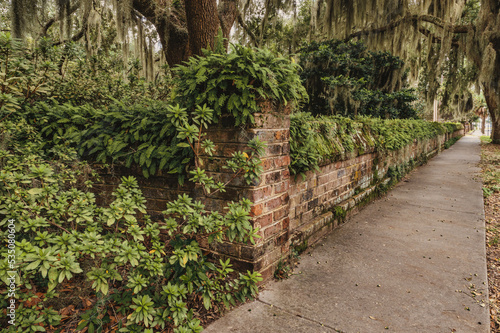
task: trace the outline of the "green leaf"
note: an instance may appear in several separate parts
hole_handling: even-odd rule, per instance
[[[42,262],[39,260],[37,260],[35,261],[30,264],[25,268],[27,271],[36,269],[40,264]]]
[[[107,282],[101,282],[100,287],[101,292],[105,295],[107,295],[109,288],[109,286]]]
[[[33,188],[29,190],[28,193],[32,195],[37,195],[42,193],[43,192],[43,188]]]

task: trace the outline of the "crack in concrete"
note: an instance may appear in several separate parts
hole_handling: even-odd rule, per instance
[[[340,330],[326,324],[322,323],[318,321],[304,316],[293,312],[278,306],[268,303],[258,298],[255,300],[265,305],[279,309],[279,310],[289,314],[300,318],[311,322],[320,325],[321,327],[325,327],[333,330],[336,332],[341,333],[345,333],[344,331]]]

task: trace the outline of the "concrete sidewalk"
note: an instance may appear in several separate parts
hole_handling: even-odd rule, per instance
[[[454,145],[418,169],[381,199],[375,201],[311,249],[302,254],[299,266],[294,271],[294,275],[282,282],[270,282],[260,294],[257,300],[239,307],[208,327],[205,332],[309,332],[489,332],[489,324],[483,200],[478,165],[480,152],[479,137],[466,135]]]

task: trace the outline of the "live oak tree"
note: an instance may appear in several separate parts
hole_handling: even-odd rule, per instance
[[[85,38],[87,43],[92,41],[91,30],[96,30],[94,34],[101,36],[104,22],[108,20],[115,30],[118,42],[125,46],[123,51],[127,52],[127,45],[138,42],[145,37],[140,30],[149,25],[155,30],[154,34],[160,44],[166,61],[171,66],[186,60],[192,55],[200,55],[203,48],[214,48],[214,41],[220,29],[225,40],[225,47],[228,48],[228,40],[233,26],[237,27],[241,36],[255,46],[265,46],[264,41],[268,39],[266,27],[273,24],[278,16],[287,11],[293,12],[292,17],[297,16],[298,0],[12,0],[11,13],[11,28],[15,37],[24,38],[29,35],[35,39],[48,35],[50,27],[59,22],[59,31],[55,33],[60,43],[79,40]],[[248,24],[257,19],[258,23],[254,30]],[[298,45],[298,38],[293,42]]]
[[[458,1],[424,0],[314,0],[311,9],[311,30],[318,40],[334,37],[346,40],[357,38],[364,39],[371,48],[388,50],[406,60],[411,69],[410,78],[417,79],[423,75],[427,77],[426,93],[428,102],[433,101],[436,96],[445,72],[449,78],[447,90],[453,100],[467,98],[471,95],[463,94],[464,86],[474,86],[483,91],[492,121],[492,140],[500,144],[500,2],[496,0],[462,0]],[[466,103],[462,103],[462,112],[470,111],[463,107]],[[461,75],[468,69],[467,75]]]
[[[55,32],[60,43],[79,40],[85,37],[87,43],[95,44],[102,33],[102,22],[107,19],[115,30],[118,42],[124,45],[125,59],[130,44],[144,44],[142,48],[151,51],[153,48],[151,40],[158,38],[167,62],[172,66],[188,59],[189,55],[200,55],[203,48],[214,48],[214,40],[220,28],[224,37],[228,38],[233,24],[240,13],[238,9],[239,0],[101,0],[12,0],[11,13],[11,29],[14,37],[25,39],[28,35],[35,39],[46,36],[53,25],[59,22],[59,32]],[[150,39],[149,44],[145,39],[144,30],[148,24],[156,30],[157,35]]]
[[[55,23],[59,23],[59,30],[53,33],[60,43],[71,40],[81,40],[84,36],[91,54],[102,35],[99,29],[107,16],[123,48],[126,60],[129,45],[133,45],[150,70],[148,75],[152,75],[152,64],[165,62],[171,65],[180,63],[192,55],[200,54],[203,47],[214,47],[214,40],[219,30],[227,39],[234,25],[239,41],[262,47],[269,44],[269,33],[279,28],[279,17],[291,18],[293,22],[299,15],[300,28],[292,28],[279,46],[282,51],[288,49],[284,42],[290,43],[288,50],[294,51],[302,38],[319,41],[335,38],[345,40],[364,39],[369,49],[386,50],[404,59],[409,69],[409,79],[416,81],[420,79],[429,107],[440,92],[445,105],[454,104],[459,113],[469,111],[470,88],[474,87],[483,91],[493,124],[492,139],[500,143],[500,12],[500,2],[495,0],[292,0],[67,0],[12,0],[12,32],[21,37],[26,30],[37,31],[33,38],[44,37]],[[153,59],[154,46],[158,39],[163,51]],[[310,13],[298,10],[310,5]],[[309,22],[309,30],[304,32],[304,22]],[[110,7],[114,14],[108,15]],[[284,34],[274,34],[279,38]]]

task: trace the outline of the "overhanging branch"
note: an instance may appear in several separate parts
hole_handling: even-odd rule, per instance
[[[46,36],[47,33],[49,28],[56,22],[66,17],[66,15],[61,15],[61,13],[58,14],[58,15],[51,18],[43,25],[42,30],[40,33],[40,37]],[[70,15],[80,8],[81,4],[81,1],[77,1],[71,8],[70,6],[69,15]]]
[[[361,30],[348,35],[345,39],[347,41],[353,38],[364,36],[376,33],[382,33],[386,31],[392,30],[398,26],[404,23],[415,23],[423,21],[429,23],[453,33],[467,33],[472,26],[470,25],[448,25],[439,18],[429,15],[409,15],[391,22],[385,26],[377,28]]]
[[[426,36],[426,37],[431,39],[432,43],[438,43],[438,44],[442,43],[442,38],[435,35],[427,29],[423,28],[424,27],[419,27],[419,32],[420,32]],[[460,46],[458,38],[453,38],[451,42],[451,46],[454,47],[458,47]]]
[[[256,48],[258,46],[257,41],[257,39],[254,33],[249,28],[244,21],[243,17],[240,11],[238,9],[237,20],[240,25],[250,37],[250,38]]]

